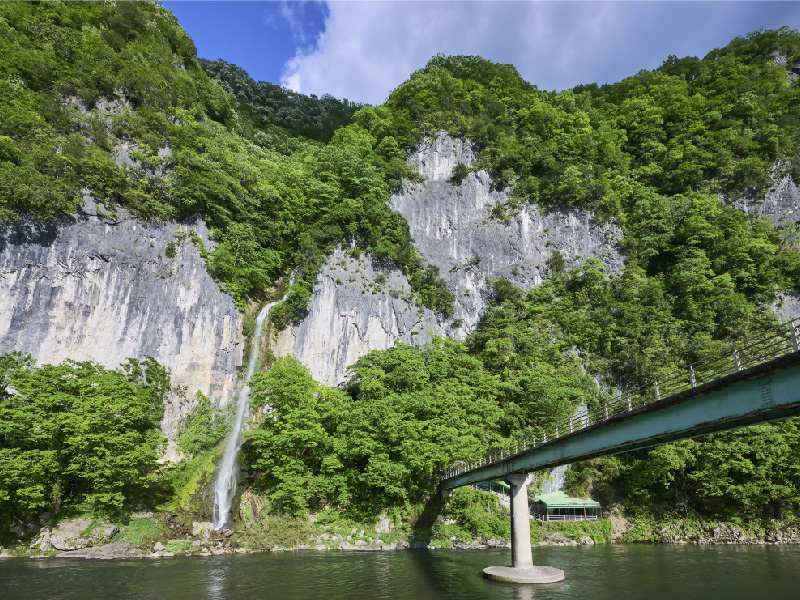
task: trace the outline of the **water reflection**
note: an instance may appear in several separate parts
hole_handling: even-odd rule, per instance
[[[225,600],[227,591],[230,587],[228,579],[229,573],[231,569],[231,565],[230,561],[217,559],[209,568],[206,579],[206,597],[210,600]]]
[[[337,552],[303,552],[148,560],[100,561],[57,559],[34,560],[0,559],[0,597],[4,600],[129,600],[217,600],[292,599],[323,598],[334,600],[389,599],[393,600],[474,599],[509,600],[549,600],[590,597],[594,600],[659,599],[701,600],[749,597],[779,599],[798,598],[800,547],[686,547],[664,546],[602,546],[598,547],[534,548],[534,563],[565,569],[565,582],[540,586],[497,583],[481,577],[486,566],[509,564],[509,551],[414,551],[366,553]]]

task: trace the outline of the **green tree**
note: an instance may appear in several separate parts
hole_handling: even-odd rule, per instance
[[[159,426],[165,399],[171,391],[168,372],[151,358],[141,361],[129,359],[123,370],[112,371],[90,362],[65,361],[62,365],[36,367],[30,357],[12,353],[0,357],[0,490],[0,503],[8,516],[20,518],[33,511],[56,510],[83,503],[102,510],[117,511],[127,504],[146,499],[155,481],[156,463],[164,442]]]

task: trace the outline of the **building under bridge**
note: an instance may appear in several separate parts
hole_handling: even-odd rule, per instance
[[[534,500],[531,512],[534,519],[542,521],[573,521],[596,520],[601,518],[601,507],[599,503],[591,499],[571,498],[561,491],[551,493],[538,495]]]

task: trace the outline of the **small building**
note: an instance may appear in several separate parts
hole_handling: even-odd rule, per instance
[[[510,486],[506,483],[502,481],[496,480],[492,480],[486,481],[479,482],[474,486],[478,489],[482,489],[494,493],[503,495],[508,496],[510,492]]]
[[[543,521],[573,521],[596,520],[602,517],[601,505],[594,500],[569,497],[562,491],[539,495],[534,499],[531,509],[533,518]]]

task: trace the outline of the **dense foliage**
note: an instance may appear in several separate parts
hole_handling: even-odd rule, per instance
[[[256,82],[242,69],[221,59],[211,61],[200,58],[199,62],[204,71],[220,84],[222,88],[234,95],[242,107],[246,109],[259,129],[263,129],[270,124],[283,128],[293,135],[306,137],[324,142],[329,141],[336,130],[351,123],[353,114],[364,105],[337,99],[327,93],[318,99],[315,95],[307,96],[271,83],[262,81]]]
[[[479,451],[474,441],[438,439],[438,454],[428,453],[428,435],[438,429],[416,407],[422,398],[433,408],[445,397],[435,374],[468,359],[476,376],[460,381],[462,398],[481,398],[491,410],[478,445],[512,441],[515,435],[532,434],[619,387],[635,386],[728,347],[729,342],[776,325],[771,306],[778,292],[798,292],[800,260],[792,228],[781,230],[730,206],[717,194],[759,196],[779,173],[794,174],[798,149],[798,89],[777,57],[800,60],[800,37],[792,30],[753,33],[702,59],[668,59],[658,71],[641,73],[613,86],[585,86],[559,93],[544,93],[523,81],[511,66],[494,64],[476,57],[436,57],[393,93],[386,106],[362,108],[353,119],[384,143],[406,148],[441,128],[473,138],[482,149],[480,166],[491,169],[499,186],[515,183],[515,200],[495,212],[498,218],[525,201],[596,208],[622,225],[627,266],[618,277],[610,276],[597,260],[571,266],[555,251],[548,263],[550,277],[541,288],[526,293],[501,280],[495,283],[494,303],[465,345],[439,342],[417,349],[402,346],[361,359],[344,394],[333,390],[313,396],[315,403],[333,393],[341,412],[307,408],[302,424],[287,422],[280,411],[264,421],[252,441],[255,471],[266,477],[259,482],[287,499],[292,488],[315,506],[391,505],[417,501],[433,488],[415,483],[449,460],[471,460]],[[763,513],[797,508],[795,469],[790,459],[795,421],[706,438],[633,455],[623,468],[617,458],[575,467],[571,490],[586,494],[593,482],[596,493],[648,509],[674,496],[681,480],[694,510],[716,514],[746,510]],[[305,447],[290,478],[277,465],[283,452],[265,443],[279,426],[296,432],[318,430],[330,437],[314,463]],[[392,483],[404,482],[391,494],[367,478],[378,466],[341,459],[337,449],[351,447],[356,441],[334,442],[343,434],[337,423],[352,422]],[[706,487],[691,490],[679,475],[690,466],[697,471],[692,480]],[[774,455],[742,451],[745,443],[757,448],[773,442]],[[338,476],[349,480],[347,494],[337,495],[331,483]],[[323,458],[334,455],[336,468],[323,476]],[[267,385],[263,403],[279,391]],[[760,474],[760,484],[747,480],[747,473]],[[683,455],[684,462],[663,459]],[[371,424],[373,410],[382,416]]]
[[[517,202],[533,201],[545,205],[575,205],[595,208],[623,220],[640,187],[668,195],[700,191],[733,195],[762,195],[771,183],[774,168],[798,176],[798,139],[800,87],[788,78],[790,68],[800,59],[800,35],[786,27],[778,31],[755,32],[699,59],[669,57],[660,69],[642,72],[613,85],[586,85],[556,93],[540,91],[522,79],[512,65],[498,65],[476,56],[437,56],[392,93],[386,105],[374,133],[402,139],[407,145],[441,128],[474,140],[482,150],[480,165],[493,172],[498,187],[513,183]],[[399,131],[385,132],[384,120],[403,124]]]
[[[318,268],[336,243],[354,243],[380,261],[397,264],[406,272],[421,302],[444,313],[452,312],[452,300],[438,275],[431,276],[413,246],[405,220],[387,207],[391,186],[408,173],[402,149],[379,143],[376,138],[356,124],[338,130],[327,145],[296,137],[276,125],[260,130],[234,98],[200,69],[193,44],[169,11],[157,4],[127,2],[118,4],[50,3],[7,3],[0,8],[0,220],[14,219],[22,210],[43,217],[74,211],[85,195],[133,210],[145,217],[178,219],[198,214],[208,222],[219,245],[209,258],[209,267],[237,300],[263,297],[277,279],[292,269],[299,273],[288,304],[278,313],[286,324],[303,310]],[[340,117],[326,117],[320,125],[327,136]]]
[[[245,461],[256,474],[255,484],[264,487],[275,505],[289,512],[333,506],[339,509],[374,515],[387,507],[406,507],[423,500],[435,489],[439,468],[455,459],[473,459],[486,444],[500,440],[503,413],[497,397],[497,381],[460,343],[439,338],[429,345],[421,347],[401,345],[387,352],[374,352],[359,360],[354,367],[354,377],[345,391],[316,384],[306,369],[293,358],[277,359],[267,374],[258,374],[253,378],[251,401],[255,407],[268,407],[259,426],[249,434]]]
[[[678,442],[628,456],[597,459],[576,465],[571,468],[567,491],[581,496],[590,492],[608,504],[623,500],[632,515],[645,514],[672,515],[676,517],[707,515],[719,518],[784,518],[792,515],[800,505],[800,466],[797,459],[800,452],[800,420],[793,419],[773,425],[765,425]]]
[[[118,370],[108,370],[94,363],[66,361],[62,365],[36,367],[30,356],[13,353],[0,356],[0,514],[2,519],[18,519],[44,511],[58,512],[75,506],[112,512],[132,506],[150,496],[164,439],[159,427],[166,399],[171,390],[168,371],[151,358],[141,361],[130,359]]]
[[[216,447],[225,437],[230,429],[231,418],[228,410],[212,407],[210,399],[198,390],[196,394],[195,405],[190,413],[181,423],[181,431],[177,441],[179,449],[187,456],[193,456]],[[232,401],[228,408],[233,408]]]

